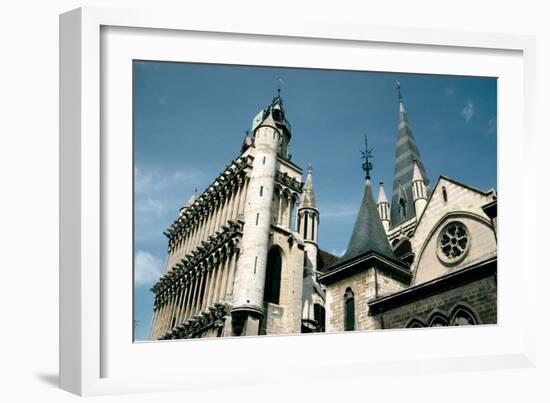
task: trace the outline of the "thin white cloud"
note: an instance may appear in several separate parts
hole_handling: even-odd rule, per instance
[[[461,112],[461,114],[465,121],[468,122],[471,120],[475,113],[475,106],[472,101],[468,101],[464,107]]]
[[[146,251],[138,250],[135,256],[134,265],[134,280],[136,285],[151,285],[157,281],[162,274],[162,263],[161,259]]]
[[[202,181],[205,173],[193,168],[188,168],[182,169],[168,173],[163,173],[153,170],[146,171],[141,168],[137,167],[135,169],[135,192],[138,193],[150,193],[149,194],[162,191],[174,187],[178,187],[182,185],[194,185]]]
[[[136,205],[136,212],[139,213],[153,214],[157,216],[162,216],[166,210],[164,203],[160,200],[152,198],[146,198],[142,200],[137,200]]]
[[[322,218],[341,218],[345,217],[356,216],[358,212],[358,206],[351,205],[345,204],[340,205],[326,206],[323,209]]]

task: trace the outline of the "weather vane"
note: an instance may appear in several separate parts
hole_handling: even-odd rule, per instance
[[[364,137],[365,143],[365,151],[361,151],[362,157],[365,161],[362,165],[362,169],[365,171],[366,175],[366,179],[370,179],[370,172],[373,168],[373,163],[369,160],[373,158],[373,149],[369,149],[368,146],[367,136],[366,133]]]

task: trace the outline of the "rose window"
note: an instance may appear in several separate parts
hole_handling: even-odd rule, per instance
[[[467,228],[463,223],[456,221],[448,224],[443,228],[439,236],[438,245],[438,256],[444,261],[450,263],[456,263],[464,258],[468,250],[470,238]]]

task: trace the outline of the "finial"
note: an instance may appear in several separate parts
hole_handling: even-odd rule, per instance
[[[280,77],[277,78],[278,86],[277,91],[278,93],[278,95],[280,98],[281,88],[283,84],[283,79]]]
[[[370,179],[370,172],[373,168],[373,164],[370,161],[371,158],[373,158],[373,150],[368,148],[368,143],[367,136],[366,133],[364,137],[365,143],[365,151],[361,151],[362,157],[365,161],[362,165],[362,169],[365,171],[366,175],[366,179]]]
[[[310,163],[308,163],[308,173],[311,174],[312,172],[312,164]]]
[[[398,96],[399,102],[402,102],[403,98],[402,100],[401,89],[400,91],[401,85],[399,81],[396,81],[396,87],[398,92]]]

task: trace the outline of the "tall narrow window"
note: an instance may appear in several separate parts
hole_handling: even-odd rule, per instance
[[[445,203],[446,201],[447,203],[448,198],[446,188],[444,187],[442,187],[442,195]]]
[[[313,217],[312,222],[312,233],[311,240],[314,241],[315,241],[315,219],[313,216],[312,219]]]
[[[263,196],[263,186],[261,186],[260,189],[260,196]]]
[[[269,252],[267,260],[266,277],[265,281],[264,294],[264,301],[269,302],[276,304],[279,304],[280,294],[281,273],[282,261],[281,256],[279,250],[274,248]]]
[[[314,319],[317,323],[318,325],[318,329],[321,333],[325,331],[325,308],[320,304],[314,304]]]
[[[355,330],[355,311],[354,294],[351,288],[347,288],[344,297],[345,304],[344,311],[345,315],[344,320],[344,331],[351,331]]]
[[[266,160],[266,156],[264,156],[262,162],[263,165],[265,165]]]
[[[304,239],[307,239],[308,225],[308,215],[306,212],[304,215]]]
[[[256,218],[256,225],[258,225],[259,221],[259,213],[257,213]]]

